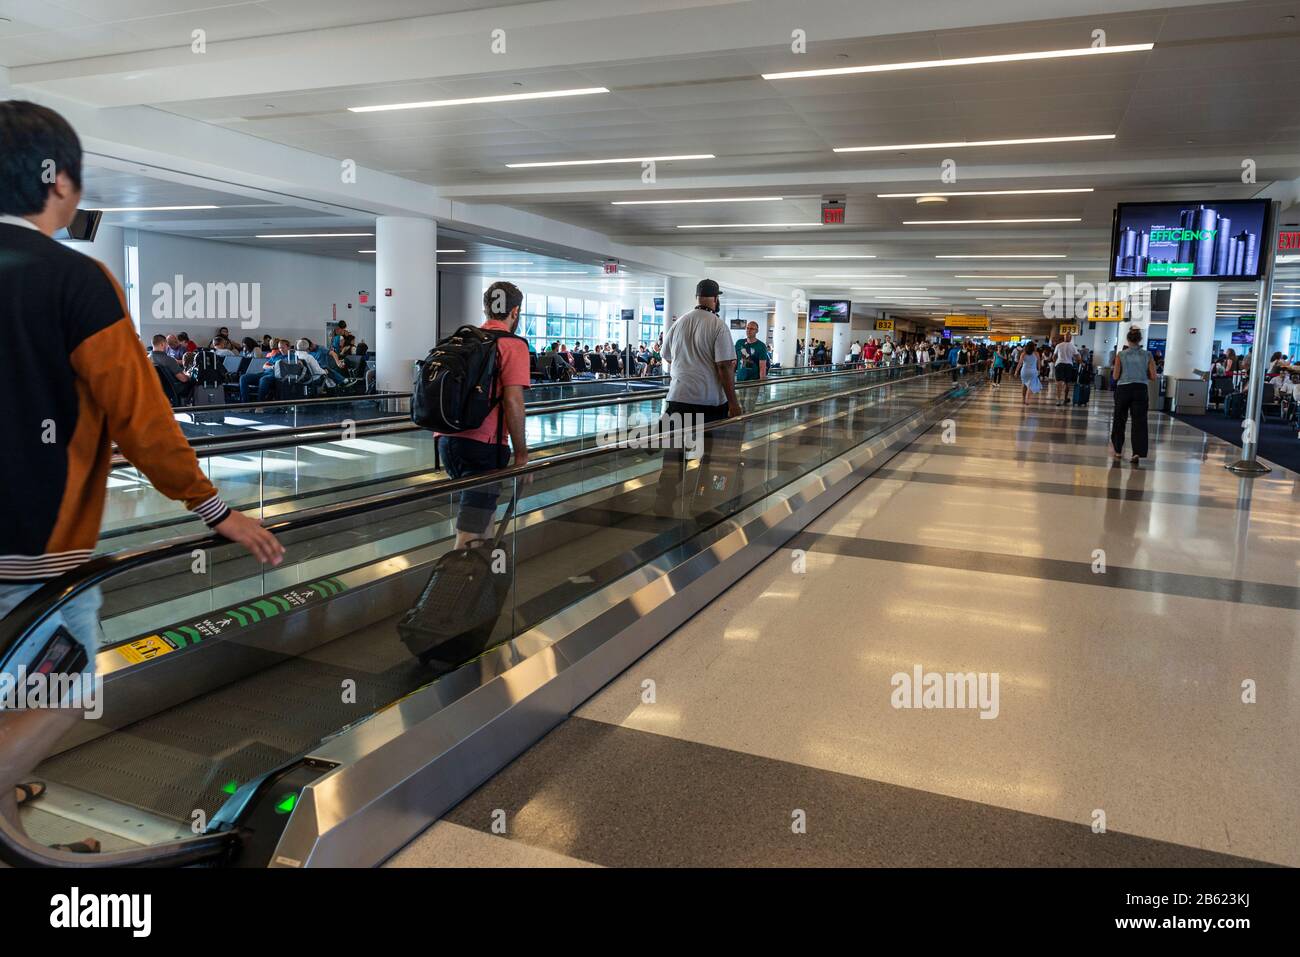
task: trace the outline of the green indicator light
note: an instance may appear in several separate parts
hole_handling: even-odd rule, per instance
[[[290,793],[282,797],[275,806],[276,813],[285,814],[289,813],[294,809],[297,799],[297,794]]]
[[[232,795],[236,793],[238,786],[238,782],[232,779],[223,786],[222,791],[227,794]]]

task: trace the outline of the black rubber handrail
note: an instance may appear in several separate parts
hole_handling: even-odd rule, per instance
[[[304,444],[301,437],[341,431],[343,422],[307,425],[260,433],[256,439],[241,439],[237,437],[211,436],[190,440],[191,447],[204,454],[234,455],[252,451],[273,450]],[[525,415],[546,414],[582,409],[635,403],[663,397],[667,392],[667,388],[655,388],[633,393],[549,400],[525,406]],[[913,365],[866,368],[852,366],[820,372],[784,376],[758,381],[737,383],[737,389],[756,388],[771,384],[775,381],[788,382],[808,381],[834,375],[865,374],[917,368]],[[410,421],[409,414],[378,417],[356,421],[357,436],[382,435],[421,429]],[[130,467],[131,463],[119,454],[114,454],[112,468]],[[261,408],[260,403],[247,406]],[[213,409],[233,408],[217,406]]]
[[[6,660],[15,646],[67,601],[118,574],[179,557],[189,557],[196,548],[210,549],[232,544],[215,533],[206,533],[95,558],[44,584],[0,621],[0,661]],[[238,841],[237,832],[220,832],[142,848],[90,855],[54,851],[8,831],[8,821],[0,818],[0,859],[12,866],[58,866],[89,867],[132,866],[175,866],[210,861],[229,852]],[[305,511],[266,526],[273,534],[282,534],[462,490],[485,484],[511,480],[620,449],[620,444],[569,452],[527,464],[411,489],[398,490]],[[705,432],[831,400],[838,400],[893,385],[948,374],[947,368],[912,376],[895,377],[829,396],[807,397],[705,425]],[[966,368],[979,369],[978,363]]]

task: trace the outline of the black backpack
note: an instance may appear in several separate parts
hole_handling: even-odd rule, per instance
[[[417,365],[411,402],[411,419],[418,426],[442,433],[458,433],[481,426],[500,399],[498,380],[500,364],[497,343],[501,338],[521,338],[512,334],[466,325],[441,341]]]

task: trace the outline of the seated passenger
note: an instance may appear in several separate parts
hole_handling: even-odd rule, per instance
[[[323,377],[334,384],[340,386],[345,384],[345,378],[337,369],[333,368],[329,358],[329,352],[322,347],[314,347],[310,339],[303,337],[297,341],[295,358],[304,365],[311,376],[316,377]],[[323,349],[324,361],[321,361],[321,353]]]
[[[193,394],[195,387],[195,381],[183,370],[181,365],[168,351],[168,337],[158,334],[153,336],[152,343],[153,348],[150,354],[150,358],[154,366],[162,370],[165,375],[169,376],[173,384],[173,388],[177,396],[182,399],[187,399]]]
[[[278,340],[275,344],[275,348],[269,353],[260,369],[247,372],[239,380],[240,402],[252,402],[249,397],[251,387],[256,383],[256,394],[259,401],[266,400],[274,386],[275,365],[287,358],[290,346],[288,340]]]

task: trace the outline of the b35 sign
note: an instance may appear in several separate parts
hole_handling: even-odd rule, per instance
[[[1125,301],[1093,301],[1088,304],[1088,319],[1095,322],[1124,321],[1125,317]]]

